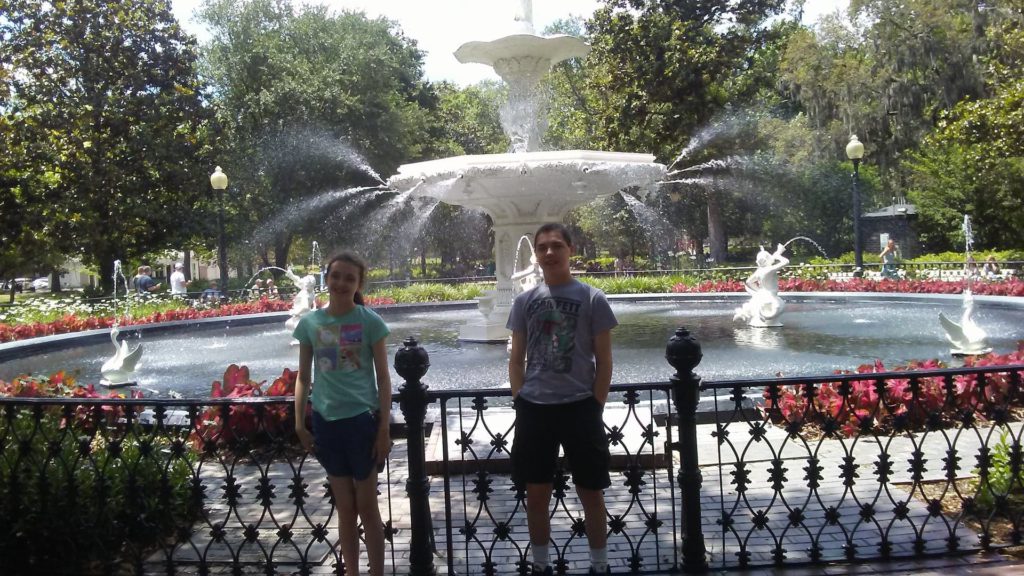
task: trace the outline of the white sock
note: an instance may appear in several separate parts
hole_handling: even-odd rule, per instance
[[[591,565],[594,571],[603,574],[608,569],[607,548],[590,548]]]
[[[534,565],[538,566],[542,570],[547,567],[550,563],[549,546],[546,544],[540,545],[532,544],[531,547]]]

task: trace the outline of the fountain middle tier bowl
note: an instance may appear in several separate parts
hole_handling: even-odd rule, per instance
[[[433,197],[447,203],[484,209],[494,217],[544,219],[550,216],[561,216],[570,209],[600,196],[608,195],[630,187],[638,187],[643,191],[665,176],[665,166],[654,161],[654,156],[649,154],[575,150],[461,156],[403,165],[388,183],[391,187],[419,196]]]

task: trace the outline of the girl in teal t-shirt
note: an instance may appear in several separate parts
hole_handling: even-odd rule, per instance
[[[313,405],[312,433],[301,416],[296,418],[296,432],[304,448],[315,455],[326,470],[338,512],[339,542],[347,574],[358,574],[359,540],[357,520],[362,519],[371,574],[384,574],[384,537],[377,496],[377,476],[391,450],[390,427],[391,388],[386,349],[387,328],[380,316],[363,306],[362,291],[367,273],[366,262],[352,254],[343,252],[330,259],[326,271],[326,284],[330,297],[328,306],[303,316],[292,335],[300,342],[300,359],[295,394],[295,414],[305,415],[307,400]]]

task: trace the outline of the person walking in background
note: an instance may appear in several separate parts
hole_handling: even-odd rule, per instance
[[[138,268],[138,273],[133,279],[133,283],[136,289],[136,292],[140,294],[152,293],[157,291],[161,288],[161,283],[156,283],[151,276],[152,270],[150,266],[144,265]]]
[[[509,376],[516,414],[515,436],[511,453],[513,479],[517,485],[525,484],[533,575],[552,575],[550,556],[550,503],[559,447],[564,450],[583,509],[591,562],[590,574],[608,574],[606,515],[603,490],[610,485],[610,458],[603,420],[603,408],[608,396],[612,373],[611,330],[618,324],[603,292],[572,278],[570,262],[574,246],[568,229],[560,224],[545,224],[536,231],[534,251],[545,282],[516,296],[507,326],[512,332]]]
[[[279,293],[278,289],[275,284],[273,279],[267,279],[266,284],[266,294],[268,298],[272,299],[276,299],[279,297]]]
[[[191,282],[186,279],[183,271],[184,267],[182,263],[175,263],[173,272],[170,277],[170,289],[172,295],[186,296],[187,292],[187,287]]]
[[[881,272],[883,278],[896,278],[898,274],[896,261],[897,257],[897,249],[895,241],[890,238],[879,255],[882,261],[882,268]]]
[[[210,280],[208,287],[201,292],[201,301],[209,303],[217,303],[223,298],[223,294],[220,290],[217,280]]]
[[[982,267],[982,273],[985,278],[994,279],[1001,276],[1001,270],[996,260],[994,255],[989,255]]]
[[[964,269],[967,275],[972,278],[976,278],[980,276],[980,271],[977,262],[973,256],[969,255],[966,260],[965,264]]]
[[[256,279],[253,285],[249,291],[249,298],[255,300],[259,300],[263,293],[263,283],[262,279]]]
[[[377,497],[377,478],[391,449],[390,430],[391,387],[386,346],[389,330],[379,315],[363,306],[362,290],[367,276],[367,265],[355,255],[343,252],[330,259],[326,269],[326,284],[329,294],[328,306],[303,315],[292,335],[299,343],[299,365],[295,395],[296,432],[303,447],[317,458],[326,471],[338,513],[339,542],[347,576],[359,575],[359,535],[356,518],[362,521],[371,575],[383,576],[384,558],[384,535]],[[312,405],[312,434],[305,423],[307,399]]]

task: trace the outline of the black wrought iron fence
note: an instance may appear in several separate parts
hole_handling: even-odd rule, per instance
[[[661,573],[960,553],[1021,543],[1024,509],[1020,411],[1024,365],[928,371],[702,383],[692,370],[701,358],[698,344],[681,329],[668,345],[666,357],[677,373],[666,382],[615,386],[604,413],[613,462],[613,485],[607,490],[609,555],[616,573]],[[340,569],[335,512],[323,469],[293,441],[294,415],[290,399],[173,400],[1,398],[0,403],[0,572],[14,574],[309,574]],[[431,391],[421,382],[430,360],[411,339],[395,358],[396,368],[405,380],[397,398],[404,421],[395,425],[396,446],[379,484],[388,545],[387,567],[391,574],[524,574],[529,556],[523,489],[511,483],[507,457],[515,425],[507,390]],[[559,475],[552,507],[552,549],[558,574],[586,570],[588,553],[581,512],[566,474]],[[717,403],[709,424],[698,424],[698,404]]]
[[[701,390],[718,398],[718,423],[700,432],[704,524],[709,555],[719,566],[780,565],[953,554],[1020,544],[1024,525],[1024,473],[1021,462],[1022,365],[838,375],[814,378],[790,378],[706,383]],[[765,402],[755,410],[740,401],[746,391],[758,393]]]

